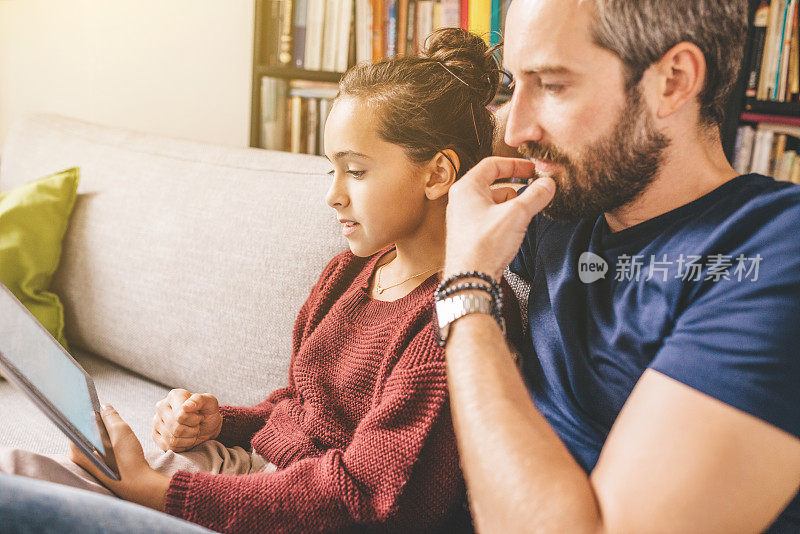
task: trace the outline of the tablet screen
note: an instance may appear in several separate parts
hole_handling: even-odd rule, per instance
[[[95,410],[99,408],[95,391],[88,376],[75,360],[62,348],[8,290],[0,283],[0,354],[35,388],[42,397],[77,429],[98,451],[105,452],[95,417]]]

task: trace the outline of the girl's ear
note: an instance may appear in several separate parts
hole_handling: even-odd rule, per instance
[[[430,200],[435,200],[440,198],[448,193],[450,188],[455,183],[460,165],[460,161],[458,156],[454,150],[450,149],[446,149],[436,153],[429,165],[430,172],[425,187],[426,197]]]

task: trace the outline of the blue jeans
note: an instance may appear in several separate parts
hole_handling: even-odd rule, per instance
[[[199,526],[159,512],[119,499],[52,483],[0,473],[0,533],[19,534],[59,533],[106,534],[166,533],[175,534],[205,534],[212,532]]]

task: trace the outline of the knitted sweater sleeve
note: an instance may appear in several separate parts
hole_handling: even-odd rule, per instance
[[[290,382],[289,386],[276,390],[264,401],[251,407],[242,407],[225,405],[220,407],[222,418],[222,424],[220,432],[216,439],[224,445],[228,447],[240,446],[246,449],[250,449],[250,442],[255,433],[263,427],[269,417],[275,403],[294,394],[290,370]],[[313,329],[316,311],[320,304],[321,298],[342,261],[343,255],[337,255],[326,266],[317,282],[312,288],[309,296],[301,308],[296,319],[293,332],[293,346],[290,367],[292,366],[301,344]]]
[[[350,531],[358,526],[378,528],[387,531],[412,532],[425,531],[438,524],[462,502],[464,491],[450,415],[443,352],[436,344],[428,313],[428,323],[408,344],[386,377],[371,409],[358,425],[351,442],[344,448],[328,449],[322,456],[299,460],[276,472],[234,476],[179,472],[173,477],[166,497],[166,512],[222,532],[283,532]]]

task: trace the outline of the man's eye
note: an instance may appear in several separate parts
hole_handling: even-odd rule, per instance
[[[347,173],[350,174],[356,178],[360,178],[366,171],[352,170],[348,170]]]
[[[543,84],[543,89],[549,93],[553,94],[557,94],[561,92],[563,90],[564,86],[565,85],[555,84]]]

